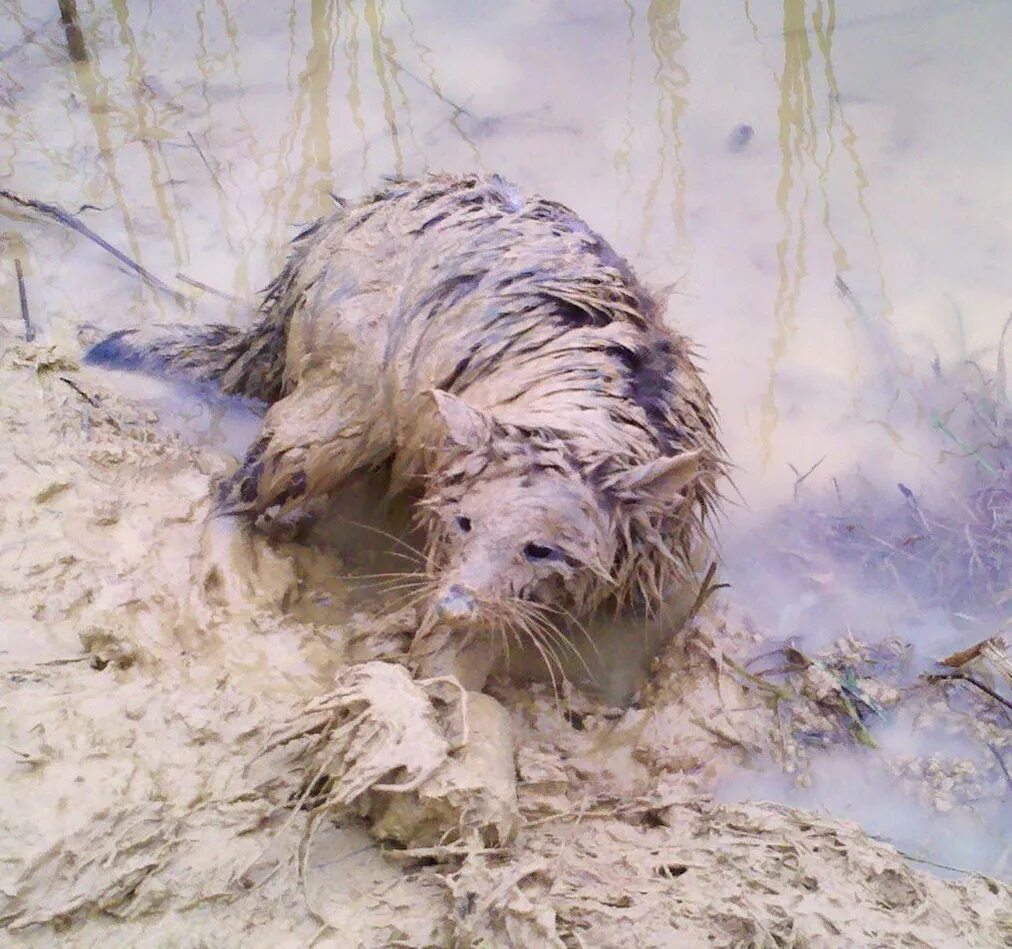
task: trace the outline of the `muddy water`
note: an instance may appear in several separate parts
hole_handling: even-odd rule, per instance
[[[4,0],[0,32],[0,186],[74,210],[106,239],[186,295],[185,306],[141,284],[103,252],[78,236],[2,208],[0,317],[12,332],[21,324],[12,259],[23,261],[32,316],[43,340],[71,339],[84,322],[109,330],[164,320],[246,320],[251,300],[278,266],[295,228],[330,207],[330,192],[358,194],[386,173],[493,170],[574,207],[631,259],[648,283],[668,289],[672,313],[703,351],[744,503],[732,510],[723,528],[729,578],[765,622],[813,647],[841,631],[820,612],[819,600],[768,560],[760,528],[814,464],[803,490],[821,491],[855,467],[885,491],[898,481],[925,492],[941,472],[935,418],[915,395],[931,364],[991,359],[1012,295],[1012,175],[1008,93],[1012,17],[1003,3],[785,1],[782,5],[726,2],[495,4],[313,0],[307,3],[218,0],[188,4],[80,0],[68,33],[55,4]],[[256,422],[242,409],[181,395],[153,381],[123,380],[124,388],[198,443],[240,450]],[[948,829],[932,855],[965,865],[997,868],[1007,851],[987,841],[986,821],[957,826],[926,810],[900,836],[923,843],[929,824]],[[832,797],[813,789],[806,802],[886,828],[904,806],[884,796],[872,806],[867,790],[829,777]],[[888,631],[912,637],[921,664],[989,633],[945,618],[916,619],[928,632],[913,637],[896,607]],[[762,776],[726,790],[729,796],[796,794],[779,778]],[[913,747],[900,722],[886,738],[889,748]],[[864,637],[876,635],[869,614],[856,610],[852,620]]]

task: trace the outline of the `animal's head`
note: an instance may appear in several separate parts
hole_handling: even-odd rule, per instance
[[[439,620],[461,626],[504,624],[526,617],[535,623],[547,612],[585,612],[614,593],[623,566],[617,561],[629,538],[619,526],[621,508],[630,491],[654,506],[669,504],[695,473],[694,458],[661,459],[627,470],[603,483],[590,481],[558,432],[507,425],[448,393],[433,392],[443,433],[444,456],[432,478],[421,508],[427,527],[429,568],[437,583],[433,606]]]

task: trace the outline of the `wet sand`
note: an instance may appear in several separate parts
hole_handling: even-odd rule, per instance
[[[383,852],[355,812],[326,812],[306,845],[311,812],[292,807],[310,773],[297,743],[258,757],[273,733],[310,700],[328,690],[350,651],[383,653],[382,611],[372,627],[361,614],[341,625],[298,623],[280,607],[196,619],[191,607],[190,562],[207,502],[207,476],[226,464],[225,456],[156,433],[152,416],[118,394],[97,372],[79,369],[72,348],[38,347],[6,338],[0,373],[6,395],[1,422],[9,443],[0,470],[9,498],[0,527],[0,561],[8,610],[3,639],[4,769],[4,924],[17,945],[305,945],[472,945],[483,939],[495,945],[735,945],[800,939],[811,945],[1002,945],[1009,935],[1010,890],[976,874],[943,883],[849,823],[771,803],[715,804],[712,788],[782,739],[775,717],[726,661],[759,645],[742,624],[703,617],[669,649],[639,707],[621,712],[575,696],[565,715],[549,689],[498,683],[492,691],[508,711],[517,743],[520,830],[506,848],[450,850],[442,860]]]
[[[932,367],[992,366],[1012,292],[1004,53],[1012,25],[1002,6],[783,4],[500,6],[480,17],[461,5],[314,2],[283,11],[268,3],[200,5],[182,15],[165,5],[78,5],[84,56],[73,57],[60,19],[12,1],[0,26],[0,187],[63,206],[189,299],[184,307],[140,282],[90,241],[4,202],[0,249],[0,410],[4,432],[0,553],[4,851],[0,916],[23,945],[305,945],[471,944],[660,945],[807,942],[813,945],[1002,945],[1009,937],[1009,891],[1001,884],[943,866],[1009,875],[1009,730],[982,697],[924,689],[917,677],[943,656],[1002,630],[1008,604],[923,603],[882,588],[874,596],[819,545],[799,546],[794,496],[821,512],[855,473],[885,499],[902,483],[925,505],[952,491],[954,454],[939,431],[960,393],[924,398]],[[359,194],[385,172],[494,170],[575,207],[670,298],[671,317],[701,344],[743,498],[722,523],[725,590],[662,665],[642,708],[618,713],[581,698],[567,720],[545,692],[496,686],[516,731],[522,831],[506,856],[477,853],[434,866],[393,862],[353,816],[320,824],[300,879],[298,853],[309,816],[290,807],[307,775],[298,747],[250,763],[276,728],[330,688],[348,665],[388,646],[364,603],[332,578],[355,568],[354,551],[280,550],[299,559],[307,608],[252,603],[247,615],[194,616],[192,565],[210,477],[228,468],[255,431],[255,414],[150,380],[80,368],[79,333],[174,321],[244,320],[298,226],[328,208],[331,191]],[[787,643],[822,665],[786,674],[797,698],[786,704],[733,668]],[[856,740],[849,715],[830,700],[848,668],[885,714],[861,711],[874,750]],[[26,346],[14,260],[21,261],[36,343]],[[897,641],[906,666],[881,657]]]

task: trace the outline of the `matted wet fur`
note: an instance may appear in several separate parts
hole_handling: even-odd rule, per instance
[[[334,492],[361,471],[390,465],[392,490],[414,496],[427,544],[418,588],[449,622],[538,626],[547,611],[586,616],[606,602],[649,616],[693,575],[693,553],[714,510],[725,466],[711,399],[696,367],[690,341],[664,324],[662,305],[641,286],[626,263],[574,213],[558,203],[524,195],[498,176],[434,177],[421,181],[395,181],[313,223],[296,238],[287,265],[266,291],[259,321],[247,330],[224,325],[183,329],[150,344],[130,332],[117,333],[90,351],[90,361],[166,371],[217,382],[223,391],[269,402],[262,432],[233,476],[220,485],[218,514],[287,516]]]

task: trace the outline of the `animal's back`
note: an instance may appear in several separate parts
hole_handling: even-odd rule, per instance
[[[316,366],[318,357],[353,352],[364,373],[379,370],[410,399],[430,387],[451,389],[473,375],[485,358],[484,371],[518,359],[526,351],[519,334],[535,323],[550,334],[626,320],[645,330],[655,307],[616,253],[568,208],[540,199],[528,199],[497,176],[464,178],[436,177],[423,182],[397,182],[320,220],[296,239],[288,265],[269,290],[265,307],[289,327],[284,387],[297,383],[305,365]],[[546,336],[525,343],[545,343]]]
[[[289,325],[284,388],[297,384],[307,373],[348,372],[374,390],[381,381],[386,410],[402,428],[416,417],[420,395],[431,388],[448,391],[521,424],[562,423],[579,430],[602,451],[620,451],[640,460],[682,448],[683,430],[696,424],[713,433],[708,398],[689,359],[689,343],[663,325],[659,308],[618,255],[574,213],[556,203],[525,197],[499,178],[468,177],[397,183],[322,220],[298,239],[289,264],[271,290],[270,303]],[[617,400],[627,402],[624,422],[616,417]],[[636,429],[616,439],[615,427]]]
[[[492,384],[499,389],[511,372],[514,388],[538,383],[524,370],[533,352],[545,356],[558,349],[559,371],[568,371],[581,350],[608,348],[612,361],[646,364],[645,376],[661,371],[649,351],[671,347],[672,336],[659,319],[657,306],[613,249],[568,208],[539,198],[528,198],[497,176],[435,176],[422,182],[396,181],[358,201],[343,203],[294,238],[286,266],[266,289],[257,320],[250,326],[173,327],[154,340],[132,330],[116,332],[89,352],[89,361],[216,381],[223,391],[275,403],[308,376],[339,372],[375,389],[380,379],[393,411],[410,414],[410,403],[427,388],[469,392],[481,402],[510,401],[507,392],[482,392]],[[648,387],[639,380],[637,396],[645,409]],[[557,414],[550,399],[543,403],[544,411]]]

